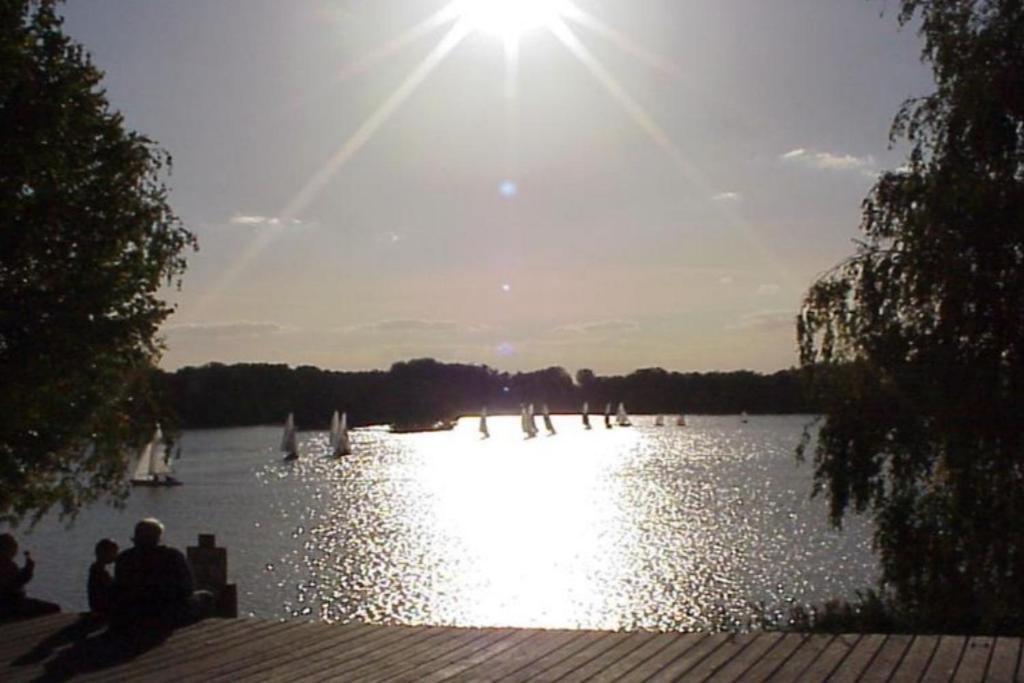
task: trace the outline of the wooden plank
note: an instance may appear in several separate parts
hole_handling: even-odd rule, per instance
[[[785,633],[772,648],[743,673],[740,681],[766,681],[774,671],[780,667],[807,638],[806,634],[792,633]]]
[[[860,634],[838,634],[802,673],[802,679],[809,682],[826,680],[832,673],[836,671],[847,656],[855,647],[860,638]]]
[[[892,681],[919,681],[923,676],[939,644],[939,637],[931,635],[915,636],[913,641],[892,676]]]
[[[430,632],[431,628],[422,626],[396,626],[392,627],[374,627],[385,635],[378,640],[353,646],[332,647],[329,654],[323,650],[319,656],[308,658],[301,661],[292,661],[286,664],[277,664],[267,672],[268,680],[293,681],[311,681],[322,680],[327,674],[334,678],[347,679],[344,673],[353,668],[360,668],[367,662],[404,649],[411,642],[417,642]]]
[[[506,637],[514,631],[510,629],[480,629],[459,628],[447,630],[451,636],[429,652],[413,661],[400,662],[393,666],[355,678],[354,681],[373,681],[385,678],[392,680],[402,680],[412,675],[411,680],[417,680],[414,671],[440,666],[439,662],[463,656],[501,637]]]
[[[181,678],[200,677],[206,680],[239,667],[255,658],[269,659],[281,652],[290,650],[319,630],[311,623],[296,620],[275,623],[272,628],[258,629],[252,628],[246,636],[229,640],[221,638],[208,639],[202,647],[196,648],[193,656],[179,666],[146,674],[147,683],[173,682]]]
[[[561,679],[567,683],[577,683],[588,680],[599,672],[617,665],[630,659],[634,653],[659,638],[660,634],[652,632],[631,632],[627,637],[567,674]]]
[[[770,681],[802,681],[801,676],[807,668],[811,666],[818,657],[838,636],[830,634],[810,634],[790,656],[774,671],[770,675]]]
[[[587,645],[579,651],[542,671],[537,672],[535,681],[558,681],[563,680],[570,674],[580,669],[631,638],[634,634],[622,632],[607,632],[588,639]]]
[[[713,635],[672,662],[650,680],[655,681],[671,681],[683,678],[690,680],[704,680],[730,660],[739,656],[758,635],[752,634],[723,634]]]
[[[956,683],[971,683],[983,681],[990,657],[991,657],[994,638],[985,636],[972,636],[968,640],[959,664],[953,678]]]
[[[651,670],[650,665],[651,661],[664,663],[666,657],[670,658],[678,654],[670,649],[677,640],[683,640],[682,647],[691,647],[707,636],[699,635],[664,633],[659,633],[623,658],[604,669],[600,670],[587,679],[590,683],[608,683],[627,676],[635,680],[641,680],[638,672],[645,671],[655,672],[662,664]]]
[[[30,649],[34,645],[33,641],[45,639],[63,628],[69,627],[77,621],[77,615],[65,613],[59,613],[26,620],[5,623],[0,628],[0,662],[15,658],[23,654],[24,648]]]
[[[711,635],[688,633],[686,634],[666,634],[661,637],[667,640],[669,635],[676,635],[665,648],[650,657],[628,672],[626,677],[631,680],[655,681],[672,680],[671,672],[674,667],[681,671],[689,668],[716,648],[728,638],[728,634],[720,633]]]
[[[931,681],[950,681],[955,673],[967,641],[964,636],[941,636],[938,647],[934,653],[922,680]]]
[[[464,671],[469,668],[476,665],[505,650],[516,646],[525,641],[539,637],[540,632],[531,630],[518,629],[505,636],[490,640],[466,653],[460,653],[458,658],[448,657],[425,665],[399,677],[401,681],[412,681],[428,683],[445,680]]]
[[[585,650],[605,634],[592,631],[580,631],[576,637],[550,653],[533,661],[528,665],[502,679],[506,683],[518,683],[524,681],[534,681],[538,679],[541,673],[556,666],[580,652]]]
[[[577,635],[573,631],[559,630],[555,631],[545,631],[537,638],[531,639],[503,651],[452,677],[452,681],[462,681],[481,680],[494,681],[516,672],[575,639]]]
[[[986,680],[997,682],[1016,680],[1016,675],[1021,649],[1021,639],[1008,637],[998,637],[995,641],[992,654],[986,674]]]
[[[884,644],[887,638],[884,634],[869,634],[861,637],[856,644],[828,679],[830,683],[845,683],[849,681],[858,681],[861,675],[869,666],[874,657]]]
[[[900,664],[905,654],[909,649],[914,636],[899,634],[888,635],[885,643],[878,651],[863,674],[860,680],[874,683],[887,681]]]
[[[42,668],[50,679],[65,679],[74,676],[76,680],[105,680],[113,676],[121,678],[119,672],[138,662],[140,658],[166,652],[167,648],[179,642],[188,642],[196,637],[196,631],[206,632],[219,630],[228,626],[218,619],[217,623],[203,624],[177,630],[171,633],[165,640],[151,643],[141,652],[125,645],[123,640],[101,633],[70,645],[57,651],[42,664]]]
[[[390,656],[379,658],[373,666],[368,666],[373,675],[373,679],[379,681],[424,664],[467,643],[484,637],[486,629],[433,628],[429,630],[428,635],[423,639]],[[347,673],[354,679],[368,675],[364,672],[355,670]]]
[[[256,663],[255,667],[243,670],[237,669],[213,680],[235,680],[244,676],[255,676],[261,680],[283,680],[294,681],[317,676],[324,668],[341,667],[366,654],[401,646],[401,642],[422,632],[424,627],[386,627],[365,626],[359,629],[351,642],[345,642],[339,647],[339,639],[326,636],[304,648],[297,648],[269,660]]]
[[[410,663],[416,664],[430,658],[432,651],[457,635],[457,629],[436,627],[425,629],[415,637],[402,641],[402,648],[374,653],[376,657],[370,657],[361,662],[357,660],[349,664],[344,670],[345,681],[352,681],[364,676],[369,676],[378,680],[386,678],[384,671]],[[335,670],[329,670],[325,676],[318,673],[310,675],[311,680],[326,680],[334,676]]]
[[[251,623],[244,620],[227,619],[205,621],[189,627],[175,630],[167,640],[110,670],[101,670],[81,675],[81,681],[102,680],[109,671],[115,671],[119,677],[130,678],[167,676],[171,672],[211,652],[224,652],[236,643],[249,641],[256,634],[271,630],[277,626],[277,622],[261,622]]]
[[[779,642],[784,635],[780,632],[760,632],[752,642],[734,657],[719,665],[717,669],[711,671],[707,679],[724,683],[743,680],[742,675],[749,669]]]

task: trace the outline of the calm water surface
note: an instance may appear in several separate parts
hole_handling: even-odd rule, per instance
[[[186,485],[176,489],[136,489],[123,512],[99,505],[84,512],[70,530],[51,519],[18,534],[39,563],[30,593],[61,602],[68,609],[84,609],[87,571],[95,541],[108,535],[125,547],[138,517],[154,514],[168,525],[168,542],[179,547],[194,543],[197,533],[213,532],[229,552],[229,574],[239,587],[241,613],[379,623],[596,628],[708,629],[746,627],[766,608],[770,616],[796,603],[819,602],[871,586],[878,568],[870,552],[870,525],[853,518],[840,534],[828,527],[824,500],[810,500],[811,466],[795,463],[793,453],[807,416],[753,417],[744,425],[737,417],[692,417],[687,428],[651,426],[652,418],[636,417],[637,427],[583,431],[578,416],[555,416],[556,435],[523,440],[518,416],[490,418],[491,439],[480,440],[475,419],[463,419],[452,432],[396,435],[374,428],[352,432],[354,455],[339,461],[328,458],[325,432],[300,433],[303,458],[294,464],[280,463],[278,427],[187,432],[177,472]]]

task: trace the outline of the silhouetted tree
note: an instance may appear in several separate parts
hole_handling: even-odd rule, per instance
[[[884,584],[896,605],[931,628],[975,629],[1019,624],[1024,602],[1024,229],[1024,5],[1012,0],[901,0],[900,23],[920,22],[924,60],[933,67],[936,93],[905,104],[895,120],[892,136],[908,140],[911,148],[905,167],[881,176],[864,202],[861,228],[865,236],[855,255],[813,285],[806,298],[798,328],[803,366],[816,369],[826,415],[815,452],[817,486],[827,492],[836,524],[850,508],[873,513]]]
[[[81,49],[64,35],[54,0],[6,0],[0,4],[0,378],[0,517],[12,521],[59,504],[65,514],[123,484],[125,446],[141,428],[139,417],[152,412],[145,388],[157,350],[156,331],[171,309],[156,296],[161,284],[172,282],[184,269],[183,250],[195,242],[168,207],[162,175],[170,160],[147,139],[125,129],[121,115],[111,111],[100,85],[102,75]],[[154,427],[151,413],[146,428]]]

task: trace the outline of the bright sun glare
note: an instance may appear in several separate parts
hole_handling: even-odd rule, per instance
[[[530,30],[551,25],[561,17],[565,3],[564,0],[462,0],[458,10],[460,17],[476,30],[506,39],[513,39]]]

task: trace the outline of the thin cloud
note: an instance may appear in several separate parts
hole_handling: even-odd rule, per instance
[[[194,338],[215,339],[249,337],[256,337],[283,332],[286,328],[274,323],[264,322],[231,322],[227,323],[193,323],[174,325],[163,330],[168,336]]]
[[[590,335],[601,335],[627,333],[634,332],[639,329],[639,324],[633,321],[623,320],[605,320],[566,325],[554,328],[553,332],[557,334]]]
[[[469,333],[482,331],[484,327],[446,320],[399,319],[392,319],[357,325],[346,328],[342,331],[351,333],[388,334],[416,334],[421,335],[440,334]]]
[[[739,192],[729,191],[727,192],[722,192],[714,195],[712,199],[716,201],[727,202],[737,202],[742,200],[742,196]]]
[[[728,329],[739,330],[778,330],[786,328],[795,329],[796,312],[784,310],[765,310],[742,315],[736,322],[728,326]]]
[[[779,157],[782,162],[798,163],[818,170],[831,171],[848,171],[857,172],[867,176],[873,176],[877,174],[876,163],[874,157],[870,155],[860,157],[848,154],[841,154],[797,148],[783,154]]]
[[[290,226],[298,226],[303,225],[303,222],[297,219],[291,218],[270,217],[258,215],[236,215],[229,220],[230,224],[234,225],[257,226],[283,227]]]

